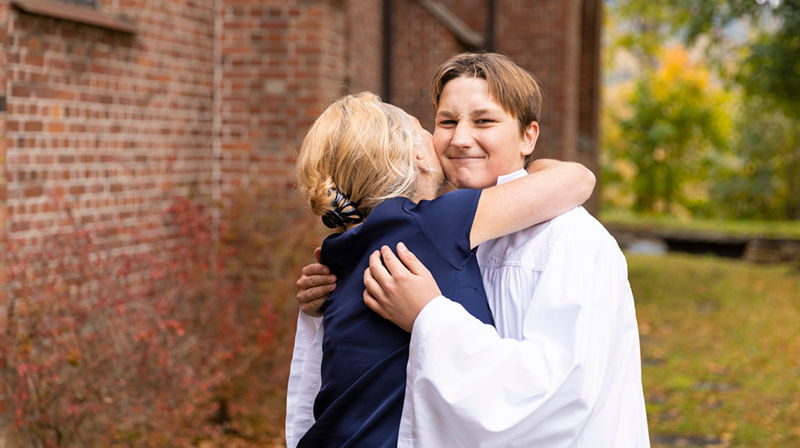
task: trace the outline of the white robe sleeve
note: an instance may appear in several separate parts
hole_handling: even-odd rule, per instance
[[[648,445],[640,376],[638,333],[624,258],[612,239],[563,235],[554,244],[551,255],[542,272],[523,323],[524,340],[501,339],[493,327],[481,323],[456,303],[441,296],[424,307],[414,324],[407,373],[407,385],[399,447],[536,447],[606,446],[623,447]],[[586,430],[592,431],[593,442],[585,443]],[[633,430],[624,429],[627,422],[635,426]],[[633,400],[632,410],[624,403]]]
[[[321,384],[321,376],[322,342],[324,334],[324,328],[322,324],[322,318],[311,317],[300,311],[299,313],[293,353],[287,390],[286,416],[285,429],[287,447],[292,448],[296,447],[302,437],[314,423],[313,405]]]

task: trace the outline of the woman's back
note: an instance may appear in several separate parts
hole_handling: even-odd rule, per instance
[[[406,332],[368,309],[363,302],[363,272],[368,267],[370,253],[384,245],[392,247],[398,242],[403,241],[433,273],[444,295],[455,298],[470,312],[485,323],[492,322],[475,256],[470,249],[469,234],[481,191],[460,189],[432,201],[422,201],[418,204],[404,198],[388,199],[375,208],[362,224],[347,232],[330,236],[323,245],[322,260],[338,278],[337,289],[326,302],[323,321],[325,332],[323,343],[322,384],[314,406],[316,422],[302,439],[299,446],[366,446],[375,447],[396,445],[405,387],[405,376],[410,335]]]

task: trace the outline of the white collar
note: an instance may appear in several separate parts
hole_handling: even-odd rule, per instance
[[[499,176],[497,181],[497,185],[499,185],[519,178],[524,176],[529,173],[524,169],[520,169],[518,170],[506,175]]]

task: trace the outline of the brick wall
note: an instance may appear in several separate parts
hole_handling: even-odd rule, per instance
[[[217,105],[219,173],[217,179],[222,197],[235,189],[256,182],[266,183],[275,194],[273,201],[297,209],[297,203],[293,196],[295,155],[305,133],[322,110],[335,98],[347,93],[369,90],[379,93],[381,86],[381,2],[373,0],[287,2],[278,0],[270,1],[226,0],[217,15],[217,29],[220,35],[219,62],[216,75],[220,97]]]
[[[346,53],[345,37],[346,13],[343,2],[331,1],[305,2],[225,0],[217,16],[219,55],[216,89],[220,96],[217,106],[219,148],[217,152],[220,165],[218,179],[223,196],[235,188],[257,181],[265,181],[280,196],[290,191],[294,182],[294,154],[305,132],[316,117],[331,100],[344,92]]]
[[[524,2],[512,0],[500,0],[498,5],[497,22],[497,50],[509,55],[518,63],[532,72],[543,86],[545,93],[541,123],[541,134],[536,150],[539,156],[548,157],[560,156],[570,158],[574,144],[575,108],[575,92],[574,53],[575,5],[580,2],[573,0],[543,0],[535,2]]]
[[[382,0],[348,0],[347,5],[347,24],[346,29],[347,51],[347,78],[345,83],[348,93],[355,93],[366,90],[380,94],[382,87],[382,43],[383,39],[382,20]]]
[[[308,127],[330,101],[341,94],[366,90],[383,92],[382,0],[99,0],[98,10],[112,16],[124,15],[135,22],[134,34],[22,12],[7,0],[0,0],[0,90],[5,97],[7,113],[0,112],[0,247],[7,239],[24,244],[69,225],[63,209],[68,206],[77,222],[91,230],[111,226],[129,230],[146,227],[162,211],[170,192],[196,190],[220,199],[239,187],[266,182],[274,192],[273,202],[297,209],[293,194],[295,153]],[[576,159],[593,166],[596,160],[599,20],[599,0],[496,0],[495,47],[538,76],[546,91],[541,138],[536,151],[541,156]],[[428,83],[436,67],[449,56],[468,48],[417,0],[392,0],[391,101],[412,113],[430,130],[433,122]],[[441,0],[446,6],[476,32],[486,32],[486,0]],[[106,233],[100,247],[123,248],[126,242],[113,232]]]
[[[7,196],[6,167],[6,123],[7,115],[6,110],[8,57],[7,56],[9,38],[6,25],[8,17],[8,5],[0,1],[0,305],[4,304],[7,299],[6,291],[4,287],[6,283],[6,262],[7,246],[6,242],[7,234],[6,224],[7,220],[7,210],[6,206]],[[0,328],[6,328],[5,313],[0,313]],[[4,412],[2,408],[2,400],[0,400],[0,413]]]
[[[393,1],[392,41],[392,71],[391,102],[403,108],[411,114],[417,117],[425,128],[432,131],[434,118],[430,94],[431,79],[438,65],[454,54],[465,50],[456,37],[426,10],[415,1]]]
[[[69,207],[76,222],[91,230],[110,224],[123,231],[140,228],[143,222],[157,218],[170,190],[195,188],[208,191],[212,183],[208,162],[211,152],[213,57],[213,12],[209,2],[102,0],[100,10],[123,13],[137,21],[137,33],[129,34],[64,20],[28,14],[12,8],[8,17],[9,47],[6,147],[8,237],[23,244],[70,224],[61,208]],[[111,232],[99,245],[112,247],[123,245]]]

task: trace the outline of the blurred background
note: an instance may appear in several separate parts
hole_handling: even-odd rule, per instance
[[[294,282],[326,233],[294,194],[294,157],[307,127],[333,98],[367,89],[418,117],[425,128],[433,128],[429,83],[436,67],[455,52],[492,50],[507,54],[537,77],[546,91],[537,155],[583,162],[599,176],[598,188],[586,207],[606,225],[626,252],[642,341],[643,378],[653,446],[792,447],[800,445],[800,59],[800,0],[781,0],[375,0],[0,0],[0,447],[89,446],[282,446],[285,390],[297,311]]]

